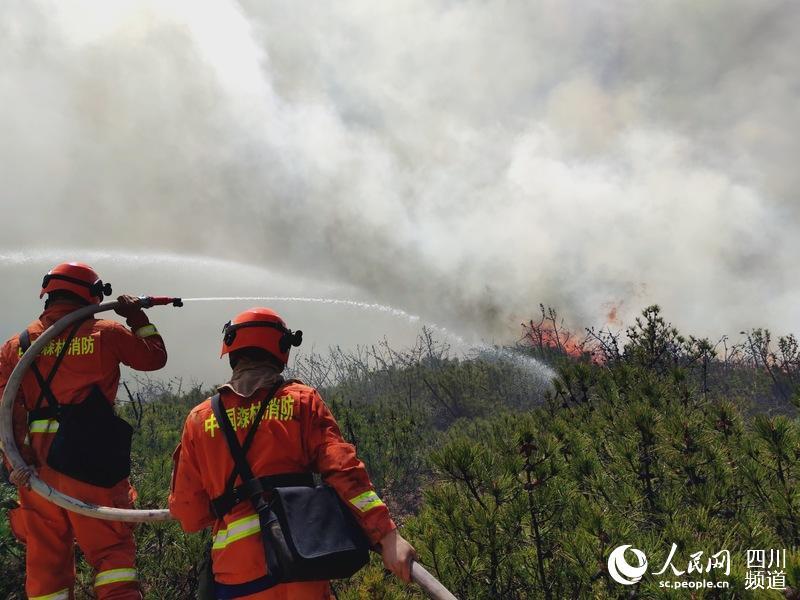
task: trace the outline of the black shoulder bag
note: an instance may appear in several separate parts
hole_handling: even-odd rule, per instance
[[[130,454],[133,429],[124,419],[118,417],[98,386],[93,385],[88,395],[81,403],[65,405],[59,404],[51,388],[52,381],[81,323],[77,323],[71,330],[45,381],[35,362],[30,365],[41,390],[34,409],[29,414],[29,422],[40,419],[56,419],[59,424],[46,458],[47,465],[56,471],[83,482],[109,489],[130,475]],[[20,334],[20,346],[24,353],[31,345],[30,334],[27,329]],[[48,407],[40,409],[43,398],[47,399]]]
[[[330,486],[322,485],[316,487],[267,485],[254,476],[225,411],[220,395],[212,397],[211,406],[234,459],[236,473],[243,481],[243,488],[251,489],[250,500],[259,518],[268,574],[265,578],[269,587],[278,583],[349,578],[369,561],[369,543],[357,521]],[[272,395],[263,401],[248,434],[248,438],[255,432]],[[264,492],[271,492],[269,503],[264,499]]]

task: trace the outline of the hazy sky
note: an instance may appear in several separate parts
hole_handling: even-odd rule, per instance
[[[118,289],[188,295],[304,295],[349,298],[392,305],[474,338],[513,340],[521,320],[536,313],[539,302],[553,304],[575,325],[602,324],[612,304],[625,321],[652,301],[662,304],[673,323],[711,337],[753,326],[800,332],[798,269],[800,85],[800,3],[764,0],[469,2],[422,0],[403,2],[49,2],[0,0],[0,269],[5,279],[0,335],[11,335],[38,313],[37,287],[44,271],[62,258],[93,260]],[[282,303],[291,326],[306,329],[308,347],[411,339],[419,323],[353,308]],[[215,360],[221,324],[248,304],[225,303],[152,314],[169,336],[174,371],[209,380],[224,376],[224,363]],[[208,264],[174,255],[221,259]]]

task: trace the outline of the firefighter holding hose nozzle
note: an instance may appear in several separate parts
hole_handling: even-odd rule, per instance
[[[218,389],[218,394],[195,407],[188,416],[175,454],[169,508],[188,533],[212,527],[211,578],[200,597],[272,600],[319,600],[331,598],[329,579],[348,576],[366,563],[369,547],[380,548],[385,566],[408,583],[416,550],[399,534],[388,510],[375,491],[363,463],[357,458],[355,448],[343,439],[335,419],[316,390],[296,380],[285,381],[282,376],[292,346],[300,346],[302,332],[289,330],[279,315],[267,308],[254,308],[240,314],[225,325],[221,355],[228,354],[233,373],[229,382]],[[326,485],[315,485],[312,473],[319,473]]]
[[[136,494],[129,482],[131,426],[115,415],[112,407],[120,378],[120,363],[141,371],[154,371],[166,365],[167,355],[163,339],[141,308],[139,298],[119,296],[116,313],[125,318],[129,329],[114,321],[89,318],[73,325],[67,333],[47,343],[24,378],[13,408],[12,422],[16,444],[27,464],[36,469],[39,479],[56,489],[88,503],[130,509]],[[27,488],[31,469],[19,469],[11,472],[10,480],[19,487],[19,507],[10,512],[11,526],[17,538],[26,545],[26,594],[33,600],[65,600],[72,598],[75,576],[74,539],[95,571],[94,591],[98,600],[141,599],[135,564],[135,544],[131,524],[95,519],[62,509]],[[16,363],[32,342],[57,320],[85,306],[99,303],[113,292],[88,265],[74,262],[59,264],[44,276],[40,298],[47,294],[44,313],[26,329],[6,342],[0,351],[0,391],[1,395]]]

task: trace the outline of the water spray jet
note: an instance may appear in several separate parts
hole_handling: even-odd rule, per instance
[[[346,299],[311,296],[274,296],[218,296],[183,298],[183,302],[201,303],[231,301],[315,303],[323,305],[349,307],[385,314],[405,320],[410,324],[421,323],[465,352],[476,351],[478,356],[495,358],[513,363],[545,382],[550,381],[556,376],[548,367],[532,357],[509,348],[500,348],[490,344],[469,342],[460,335],[445,327],[424,319],[420,316],[389,305]],[[207,271],[211,269],[224,273],[242,269],[255,272],[270,273],[265,267],[220,258],[162,252],[149,252],[143,253],[72,248],[47,248],[27,251],[0,251],[0,263],[11,265],[23,265],[39,262],[57,262],[70,255],[80,256],[91,262],[107,262],[137,266],[144,264],[181,268],[189,266]]]
[[[410,323],[422,322],[427,327],[449,340],[454,342],[464,349],[477,351],[479,356],[489,356],[515,364],[547,382],[555,378],[555,374],[545,365],[533,358],[509,348],[501,348],[483,343],[469,343],[461,336],[444,327],[423,319],[419,316],[391,306],[377,303],[370,303],[347,299],[339,299],[320,297],[281,296],[223,296],[219,297],[206,297],[184,298],[182,302],[217,302],[221,301],[284,302],[314,303],[327,305],[344,306],[390,314],[395,317],[406,319]]]

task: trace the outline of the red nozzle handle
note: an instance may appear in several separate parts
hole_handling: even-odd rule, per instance
[[[155,306],[169,305],[170,304],[176,307],[181,307],[183,304],[182,299],[177,297],[159,296],[140,296],[139,299],[141,308],[149,308]]]

